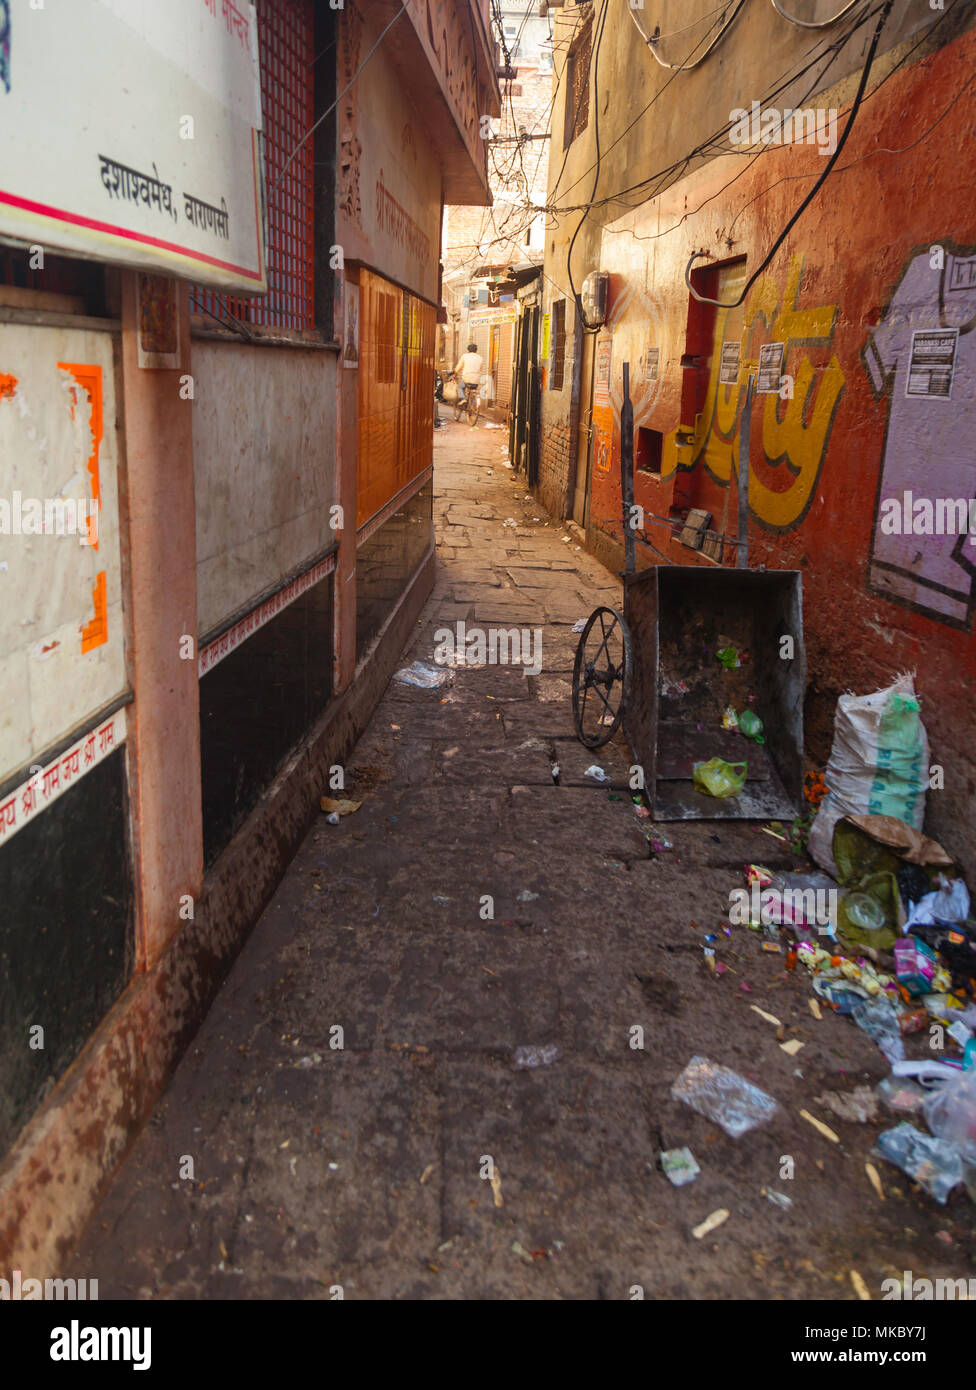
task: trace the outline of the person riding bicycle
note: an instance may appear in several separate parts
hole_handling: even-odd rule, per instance
[[[479,354],[475,343],[469,343],[467,351],[461,355],[452,375],[456,379],[460,373],[460,379],[458,387],[460,402],[466,402],[467,394],[469,390],[477,391],[480,386],[484,363],[483,357]]]

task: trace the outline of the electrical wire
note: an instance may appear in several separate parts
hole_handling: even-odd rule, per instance
[[[735,10],[727,22],[722,27],[708,48],[693,63],[673,64],[663,59],[656,50],[658,39],[645,34],[637,18],[637,11],[627,3],[630,16],[642,39],[659,65],[671,71],[692,71],[703,63],[710,55],[734,23],[747,0],[738,0]],[[861,0],[854,0],[858,4]]]
[[[600,177],[602,156],[601,152],[599,130],[599,88],[598,77],[599,55],[606,24],[606,18],[609,10],[610,0],[604,0],[593,50],[592,60],[594,83],[594,134],[596,154],[594,182],[590,198],[591,204],[595,197]],[[570,242],[566,257],[566,268],[573,300],[584,333],[594,333],[599,331],[599,326],[595,327],[587,324],[582,308],[581,296],[576,289],[572,271],[572,256],[576,241],[589,213],[588,207],[582,214]]]
[[[678,72],[674,72],[654,94],[646,105],[621,133],[607,148],[606,153],[615,147],[644,116],[662,96],[676,79]],[[702,43],[706,41],[714,26],[714,22],[694,45],[687,56],[686,61],[690,60]],[[567,189],[567,193],[579,183],[595,166],[591,165],[579,175]],[[552,188],[550,196],[550,201],[554,198],[562,175],[561,169],[560,178]],[[564,156],[563,170],[565,168],[566,156]]]
[[[788,13],[781,7],[780,0],[771,0],[772,7],[778,15],[798,27],[810,30],[824,29],[833,25],[843,18],[860,3],[864,3],[864,0],[852,0],[840,11],[829,19],[818,21],[807,21],[801,20]]]
[[[715,300],[700,294],[691,283],[691,273],[694,262],[706,253],[696,253],[690,258],[685,271],[685,282],[693,298],[698,302],[725,309],[732,309],[740,306],[745,300],[752,286],[768,266],[792,229],[823,186],[838,161],[851,132],[864,97],[864,93],[881,36],[895,0],[885,0],[873,35],[851,111],[835,150],[831,156],[823,172],[778,236],[766,257],[749,278],[738,298],[731,303]]]

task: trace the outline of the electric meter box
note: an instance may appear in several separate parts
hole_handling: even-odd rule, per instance
[[[605,323],[607,315],[609,276],[608,272],[593,272],[585,278],[581,290],[581,307],[584,321],[588,327],[599,327]]]

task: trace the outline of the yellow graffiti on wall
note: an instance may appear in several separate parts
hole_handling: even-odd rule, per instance
[[[720,310],[716,319],[709,386],[693,450],[693,462],[701,461],[716,480],[728,486],[738,457],[738,435],[749,361],[755,363],[762,342],[784,342],[784,371],[794,373],[791,399],[768,393],[763,399],[761,439],[764,461],[770,469],[785,470],[784,486],[772,489],[752,469],[749,482],[750,509],[759,522],[781,530],[795,525],[805,513],[820,474],[836,410],[846,379],[835,354],[824,369],[814,369],[807,352],[797,361],[795,347],[831,345],[837,312],[836,304],[798,309],[803,265],[801,256],[792,257],[784,288],[780,288],[772,274],[760,278],[742,310]],[[743,358],[736,386],[720,385],[719,376],[723,341],[742,336]]]

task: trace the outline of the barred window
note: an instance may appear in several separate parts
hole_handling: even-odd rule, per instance
[[[587,126],[589,110],[589,81],[592,40],[592,23],[587,23],[585,29],[568,54],[564,81],[565,93],[564,147],[568,147]]]
[[[263,125],[262,143],[265,165],[268,246],[267,251],[268,294],[251,297],[231,296],[197,285],[192,288],[190,309],[226,320],[230,315],[246,323],[283,329],[306,330],[315,329],[314,278],[314,220],[313,139],[291,157],[314,123],[314,0],[262,0],[257,10]]]
[[[553,360],[551,390],[562,390],[564,382],[565,354],[565,314],[566,300],[559,300],[554,303],[552,310]]]

